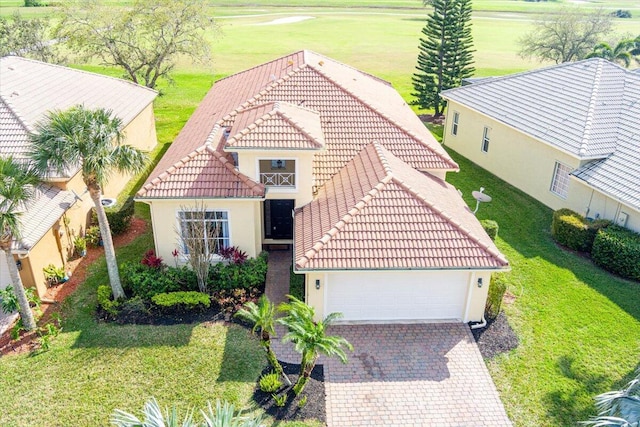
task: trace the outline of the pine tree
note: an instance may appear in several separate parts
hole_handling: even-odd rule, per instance
[[[473,41],[471,33],[471,0],[431,0],[427,3],[434,8],[433,12],[428,16],[426,24],[422,31],[424,37],[420,39],[420,51],[418,57],[417,70],[412,79],[415,92],[411,95],[417,98],[414,104],[423,109],[434,108],[436,118],[442,115],[445,103],[439,95],[441,91],[459,86],[464,78],[472,76],[475,70],[473,66]]]

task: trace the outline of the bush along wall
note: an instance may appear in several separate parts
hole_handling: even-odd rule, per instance
[[[503,298],[507,288],[507,282],[504,273],[494,273],[491,278],[485,309],[485,318],[489,320],[494,319],[499,315]]]
[[[612,226],[599,230],[595,238],[591,254],[594,263],[609,271],[624,277],[640,281],[640,234],[618,226],[612,225]]]
[[[565,208],[554,211],[551,229],[551,234],[555,241],[562,245],[574,250],[584,252],[590,252],[598,230],[603,229],[609,226],[611,222],[607,220],[600,220],[590,221],[574,211]]]
[[[118,208],[105,208],[105,213],[111,230],[111,234],[115,236],[126,232],[129,228],[132,219],[134,215],[135,204],[133,198],[129,198]],[[91,219],[92,224],[98,224],[97,215],[94,207],[92,210]]]
[[[493,220],[485,219],[480,221],[481,224],[484,229],[491,239],[491,240],[495,241],[496,238],[498,234],[499,228],[499,226],[497,222]]]

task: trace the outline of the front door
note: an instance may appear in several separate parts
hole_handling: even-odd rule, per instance
[[[274,239],[293,239],[293,219],[292,212],[294,208],[294,200],[286,200],[275,199],[271,200],[266,200],[264,203],[265,238]]]

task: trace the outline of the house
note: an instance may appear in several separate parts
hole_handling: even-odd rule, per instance
[[[590,218],[605,218],[640,233],[640,74],[623,68],[603,59],[595,58],[482,81],[441,93],[448,102],[448,111],[445,127],[444,144],[553,209],[570,208]]]
[[[144,150],[150,150],[157,144],[153,104],[157,92],[123,80],[28,59],[10,56],[0,58],[0,156],[12,156],[17,159],[26,159],[29,146],[29,133],[33,131],[35,124],[44,119],[49,111],[64,110],[81,103],[89,108],[110,108],[123,122],[124,143],[132,145]],[[36,286],[39,294],[43,295],[46,291],[43,268],[50,264],[60,267],[65,266],[72,249],[73,236],[81,235],[86,227],[90,210],[93,205],[78,170],[72,170],[63,176],[52,177],[37,188],[34,200],[26,209],[21,218],[22,237],[14,243],[13,249],[23,283],[27,287]],[[103,191],[106,197],[115,198],[128,182],[130,176],[115,174]],[[10,283],[4,254],[0,254],[0,286],[4,287]]]
[[[318,318],[336,310],[342,312],[346,321],[373,321],[432,320],[478,321],[482,318],[491,272],[508,268],[508,264],[453,187],[445,182],[446,172],[459,170],[457,166],[389,83],[324,56],[305,50],[259,65],[216,82],[140,190],[136,200],[150,204],[156,252],[165,259],[171,259],[173,250],[182,249],[181,235],[192,239],[193,211],[204,204],[206,225],[216,236],[206,240],[213,255],[222,247],[238,246],[254,257],[267,245],[293,245],[294,273],[306,275],[306,301],[315,307]]]

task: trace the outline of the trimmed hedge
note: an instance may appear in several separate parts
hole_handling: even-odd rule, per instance
[[[248,289],[260,286],[264,284],[266,280],[268,254],[265,252],[261,252],[258,257],[249,259],[239,264],[219,262],[211,266],[209,273],[209,281],[211,285],[212,291],[228,290],[235,289]]]
[[[497,222],[493,220],[485,219],[486,220],[481,220],[480,222],[482,226],[491,239],[491,240],[495,241],[496,238],[498,234],[499,228],[499,226]]]
[[[111,230],[111,234],[115,236],[116,235],[122,234],[127,231],[129,227],[134,214],[135,203],[133,198],[128,198],[120,208],[105,208],[105,213]],[[94,207],[92,210],[92,224],[98,224],[97,215]]]
[[[190,310],[197,308],[206,308],[210,307],[211,302],[208,294],[194,291],[181,291],[177,292],[161,293],[152,297],[152,302],[156,305],[163,308],[168,308]]]
[[[507,282],[504,273],[494,273],[491,278],[485,309],[485,317],[488,319],[494,319],[499,315],[503,298],[507,288]]]
[[[596,235],[591,253],[594,263],[609,271],[617,274],[623,277],[640,281],[640,234],[618,226],[613,225],[605,229],[601,229]]]
[[[552,237],[560,244],[574,250],[584,252],[590,252],[598,230],[603,229],[609,226],[611,222],[607,220],[602,220],[589,221],[578,213],[569,209],[563,208],[554,212],[551,230]]]
[[[110,286],[106,285],[99,285],[97,291],[97,299],[98,303],[106,313],[108,313],[114,316],[117,315],[120,304],[120,301],[111,299],[112,295],[112,290]]]
[[[120,267],[121,279],[125,291],[130,291],[133,296],[139,296],[147,300],[158,294],[183,290],[192,290],[197,289],[197,280],[194,272],[186,266],[178,268],[169,267],[159,268],[149,267],[141,263],[125,262]]]

